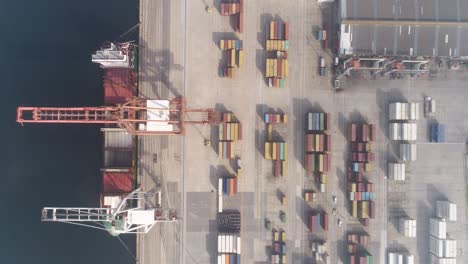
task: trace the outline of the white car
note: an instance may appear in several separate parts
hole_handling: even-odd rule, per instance
[[[338,219],[338,226],[340,226],[341,228],[342,224],[342,220],[340,219]]]
[[[333,204],[336,204],[337,202],[337,198],[334,194],[332,197]]]

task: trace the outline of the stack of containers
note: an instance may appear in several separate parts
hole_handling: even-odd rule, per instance
[[[352,216],[363,220],[365,225],[369,224],[367,220],[375,218],[375,206],[373,189],[373,185],[363,179],[363,173],[371,170],[371,163],[375,158],[374,154],[371,151],[371,143],[375,141],[376,137],[376,127],[372,124],[357,124],[353,123],[349,125],[348,137],[351,144],[351,154],[347,169],[348,189]]]
[[[355,233],[348,233],[347,238],[347,250],[349,254],[356,254],[356,253],[360,247],[365,247],[368,245],[369,241],[369,235],[367,234],[359,233],[361,234]]]
[[[348,185],[348,189],[351,201],[372,201],[374,197],[373,188],[373,184],[368,182],[349,182]]]
[[[316,233],[320,231],[320,230],[327,231],[328,231],[328,227],[329,221],[328,214],[325,212],[312,212],[309,217],[309,229],[311,233]]]
[[[288,147],[287,143],[283,142],[276,141],[272,141],[272,133],[273,125],[278,124],[287,124],[288,118],[286,114],[266,113],[264,115],[264,121],[267,127],[267,141],[265,141],[265,147],[264,151],[265,159],[274,161],[274,173],[273,173],[275,177],[280,176],[286,176],[287,172]]]
[[[221,39],[219,45],[221,50],[229,52],[228,53],[228,66],[223,68],[221,74],[224,77],[230,78],[234,78],[235,69],[234,67],[236,66],[240,68],[243,64],[244,57],[243,48],[243,44],[241,40],[235,40]]]
[[[220,178],[218,183],[219,185],[218,195],[234,196],[236,193],[237,195],[237,181],[238,183],[237,177],[226,177],[224,178]],[[219,190],[221,190],[221,193],[219,193]]]
[[[317,172],[316,179],[319,183],[321,192],[326,192],[326,176],[324,173],[329,171],[331,166],[331,154],[330,156],[332,142],[331,135],[326,134],[327,130],[329,130],[331,118],[329,113],[310,112],[306,114],[305,153],[305,168],[309,174]]]
[[[389,104],[389,121],[391,122],[389,125],[389,136],[391,140],[413,141],[417,140],[417,127],[416,123],[411,122],[419,120],[419,103],[410,103],[396,102]]]
[[[416,161],[417,153],[416,144],[406,143],[400,143],[400,159],[403,161]]]
[[[400,224],[399,222],[400,232],[404,234],[405,237],[410,237],[412,238],[416,237],[416,220],[408,218],[400,218]]]
[[[274,161],[274,175],[277,176],[281,175],[284,176],[286,175],[287,169],[286,161],[288,156],[287,143],[283,142],[270,142],[266,141],[265,144],[265,159]]]
[[[218,233],[218,264],[240,264],[241,256],[241,240],[239,234],[223,233]]]
[[[235,30],[240,33],[244,32],[243,31],[243,0],[239,0],[237,1],[230,1],[221,4],[220,8],[220,12],[222,16],[236,16],[236,26]]]
[[[430,240],[429,238],[431,263],[456,263],[457,253],[457,240],[448,237],[446,223],[447,225],[446,219],[436,218],[431,218],[430,221]],[[440,207],[450,206],[450,203],[447,204],[447,201],[437,201],[437,214],[446,215],[450,216],[450,212],[442,212],[446,209],[453,210],[453,205],[452,209],[448,208],[442,208]],[[451,213],[456,215],[456,211]]]
[[[448,221],[452,221],[453,222],[457,221],[457,205],[448,201],[437,201],[436,204],[436,213],[437,217],[445,219]]]
[[[288,43],[289,33],[289,26],[287,22],[283,23],[278,21],[271,21],[269,24],[268,34],[266,42],[266,50],[274,52],[274,58],[266,58],[266,70],[265,74],[268,81],[269,87],[275,87],[284,88],[284,79],[288,77],[289,71],[287,56],[287,51],[289,47],[289,41]]]
[[[221,3],[220,10],[221,8],[221,15],[226,16],[228,16],[236,14],[240,12],[240,4],[238,3]]]
[[[388,264],[414,264],[414,256],[410,254],[404,253],[393,252],[389,252],[388,255]]]
[[[348,263],[351,264],[373,264],[373,256],[369,253],[366,251],[364,251],[357,254],[350,254]]]
[[[311,201],[316,201],[317,197],[316,193],[314,191],[310,190],[306,190],[305,192],[304,190],[304,200],[308,202]]]
[[[391,140],[402,141],[413,141],[417,140],[417,124],[415,123],[390,123],[389,126],[389,136]]]
[[[232,113],[224,113],[221,124],[219,126],[219,133],[218,140],[219,138],[218,149],[218,154],[220,158],[231,159],[235,158],[234,151],[234,142],[242,139],[242,131],[240,122],[237,121],[235,117]]]
[[[327,251],[326,247],[327,247],[325,242],[312,242],[312,246],[311,244],[312,250],[312,256],[315,262],[313,263],[318,263],[329,264],[330,262],[330,257]]]
[[[405,181],[405,164],[403,163],[388,163],[388,173],[390,178],[396,181]]]
[[[286,234],[285,231],[281,231],[281,236],[278,235],[278,231],[274,230],[273,232],[272,253],[271,259],[271,263],[286,263],[286,246],[285,242],[286,238]]]
[[[266,124],[278,124],[282,123],[286,124],[288,120],[288,118],[286,114],[280,114],[270,113],[266,113],[264,116],[264,120]]]

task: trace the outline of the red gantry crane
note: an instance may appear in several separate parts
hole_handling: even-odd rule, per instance
[[[17,112],[17,122],[22,124],[27,123],[81,124],[98,124],[115,125],[125,129],[130,133],[134,135],[177,135],[184,134],[185,125],[196,124],[208,124],[212,125],[218,123],[217,112],[213,109],[189,109],[185,107],[186,103],[184,97],[178,97],[171,100],[154,100],[138,97],[136,97],[123,104],[114,106],[88,107],[18,107]]]

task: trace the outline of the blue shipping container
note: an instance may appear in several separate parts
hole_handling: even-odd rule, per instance
[[[353,170],[354,172],[358,172],[359,171],[358,167],[358,163],[353,163]]]
[[[445,126],[441,124],[438,125],[437,136],[437,142],[445,142]]]
[[[269,114],[265,114],[265,123],[269,123]]]

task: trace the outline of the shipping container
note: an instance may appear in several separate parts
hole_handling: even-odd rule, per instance
[[[446,226],[446,222],[444,219],[432,218],[430,220],[430,235],[434,236],[434,237],[442,239],[446,239],[446,233],[447,231]]]
[[[441,200],[436,202],[436,213],[437,217],[446,219],[448,221],[457,221],[457,205],[448,201],[443,201]]]

